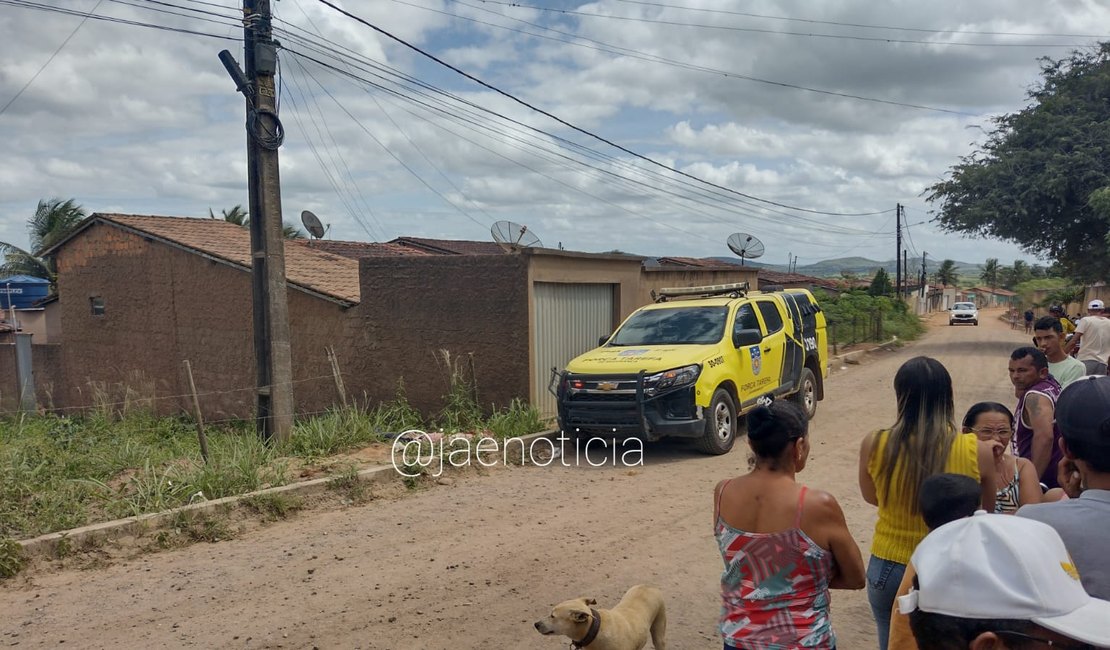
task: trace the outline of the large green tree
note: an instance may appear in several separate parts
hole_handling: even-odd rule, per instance
[[[935,277],[937,282],[945,286],[955,286],[958,281],[958,274],[956,270],[956,265],[954,261],[946,258],[936,272]]]
[[[894,292],[893,284],[889,275],[881,266],[876,272],[871,282],[868,292],[870,296],[891,296]]]
[[[1042,59],[1042,81],[1027,94],[1031,102],[1021,111],[996,118],[987,141],[950,170],[949,177],[927,189],[927,199],[939,206],[939,222],[947,231],[1014,242],[1030,253],[1058,262],[1073,278],[1088,280],[1110,276],[1110,106],[1110,41],[1088,51],[1078,51],[1060,60]]]
[[[4,258],[4,262],[0,266],[0,276],[27,275],[51,280],[55,280],[55,270],[53,260],[36,256],[40,251],[49,247],[65,238],[86,216],[83,208],[72,199],[64,200],[55,198],[47,200],[40,200],[32,217],[28,220],[29,250],[25,250],[11,243],[0,242],[0,253]]]

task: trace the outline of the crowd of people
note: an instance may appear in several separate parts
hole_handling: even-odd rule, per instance
[[[1061,320],[1050,315],[1033,322],[1034,345],[1013,350],[1008,367],[1017,400],[1014,410],[994,401],[974,404],[957,423],[951,375],[937,359],[916,356],[903,364],[893,378],[898,413],[891,427],[866,435],[859,449],[859,489],[864,500],[877,507],[877,520],[866,564],[834,495],[797,483],[809,455],[808,423],[796,406],[776,400],[750,413],[748,439],[753,458],[749,473],[717,484],[714,496],[714,530],[724,564],[720,628],[725,650],[775,650],[837,647],[830,612],[830,589],[866,589],[880,650],[939,649],[1110,648],[1110,555],[1101,547],[1110,537],[1110,378],[1105,375],[1110,351],[1110,319],[1102,316],[1102,302],[1091,302],[1092,315],[1081,320],[1071,341],[1081,350],[1104,351],[1101,360],[1070,357]]]

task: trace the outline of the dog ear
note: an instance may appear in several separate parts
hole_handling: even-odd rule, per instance
[[[591,606],[596,605],[597,603],[596,599],[590,598],[585,598],[583,599],[586,605]]]
[[[570,618],[573,622],[578,623],[585,623],[589,619],[589,615],[587,612],[577,611],[571,611],[570,614]]]

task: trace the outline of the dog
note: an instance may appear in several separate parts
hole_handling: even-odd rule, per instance
[[[665,650],[666,614],[662,592],[657,588],[644,585],[637,585],[630,588],[613,609],[595,609],[596,600],[589,598],[578,598],[561,602],[553,608],[549,616],[535,622],[534,627],[543,635],[559,634],[571,638],[573,648],[595,650],[642,650],[650,637],[655,650]]]

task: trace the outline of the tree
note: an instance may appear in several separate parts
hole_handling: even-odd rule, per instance
[[[249,217],[247,212],[242,208],[241,204],[237,204],[229,210],[221,210],[221,218],[225,221],[241,226],[245,227],[249,225]],[[210,218],[214,219],[218,218],[209,207]]]
[[[86,216],[82,207],[77,204],[74,199],[63,200],[56,198],[47,200],[40,200],[33,215],[28,221],[30,250],[25,250],[7,242],[0,242],[0,252],[4,257],[4,263],[0,265],[0,275],[28,275],[55,281],[55,267],[52,259],[38,257],[37,253],[63,240]]]
[[[870,296],[889,296],[893,294],[894,290],[889,274],[883,268],[879,268],[876,272],[871,282],[868,292]]]
[[[221,219],[230,223],[243,227],[249,227],[250,221],[248,212],[244,210],[240,204],[237,204],[229,210],[223,209],[219,217],[209,208],[210,219]],[[305,233],[295,226],[283,221],[283,237],[287,239],[302,239],[306,238]]]
[[[985,143],[950,169],[948,177],[927,189],[927,200],[939,205],[939,222],[946,231],[1015,242],[1028,252],[1057,261],[1070,276],[1085,281],[1110,276],[1110,156],[1105,155],[1110,146],[1110,102],[1105,101],[1110,85],[1110,41],[1088,51],[1078,51],[1061,60],[1042,59],[1041,82],[1028,93],[1030,102],[1023,110],[993,119],[995,127]]]
[[[955,262],[950,259],[945,259],[936,272],[935,277],[937,282],[945,286],[953,286],[957,284],[958,278]]]
[[[999,277],[1000,266],[998,258],[988,258],[983,266],[980,274],[980,278],[982,282],[992,289],[998,287],[1000,278]]]

